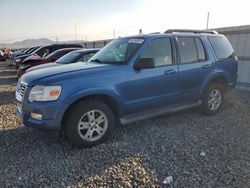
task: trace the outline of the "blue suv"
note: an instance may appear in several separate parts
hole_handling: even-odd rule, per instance
[[[238,62],[233,49],[226,37],[214,31],[192,30],[168,30],[162,34],[150,34],[127,37],[114,40],[104,47],[87,62],[82,62],[32,71],[26,74],[19,79],[16,90],[17,110],[23,121],[24,125],[42,130],[58,131],[63,129],[67,138],[74,146],[83,147],[89,147],[105,141],[114,130],[115,126],[119,124],[125,124],[163,114],[170,113],[197,106],[201,106],[202,111],[209,115],[217,113],[223,104],[225,91],[236,86]]]

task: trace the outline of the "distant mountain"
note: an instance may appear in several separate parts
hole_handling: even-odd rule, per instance
[[[39,39],[27,39],[25,40],[12,43],[4,44],[0,44],[0,48],[6,47],[9,48],[24,48],[28,47],[41,46],[53,44],[56,42],[54,41],[53,41],[47,38],[41,38]]]
[[[42,38],[38,39],[28,39],[18,42],[13,43],[13,45],[20,46],[32,47],[33,46],[40,46],[49,45],[55,43],[55,42],[49,39],[45,38]]]

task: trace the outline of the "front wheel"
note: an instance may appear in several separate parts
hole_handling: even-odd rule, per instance
[[[224,101],[224,89],[222,85],[217,83],[212,83],[205,92],[202,98],[202,109],[205,114],[210,115],[217,113],[220,109]]]
[[[71,143],[73,145],[77,147],[90,147],[97,144],[104,142],[113,131],[115,124],[113,113],[109,106],[104,103],[97,101],[81,101],[74,106],[71,110],[66,119],[65,132],[67,137]]]

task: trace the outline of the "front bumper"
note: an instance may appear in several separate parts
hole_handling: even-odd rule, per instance
[[[30,127],[41,130],[56,131],[61,129],[61,118],[60,114],[58,114],[60,110],[60,106],[59,102],[52,102],[40,103],[25,103],[25,105],[19,102],[17,102],[17,109],[16,111],[18,115],[22,120],[23,124],[28,127]],[[37,113],[42,115],[42,120],[35,119],[31,117],[31,113]],[[50,103],[52,104],[47,104]]]

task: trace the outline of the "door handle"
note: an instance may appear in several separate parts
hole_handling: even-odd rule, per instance
[[[172,75],[176,73],[176,70],[174,69],[170,69],[172,70],[167,70],[165,71],[165,75]]]
[[[203,69],[207,69],[211,67],[211,64],[207,64],[202,66]]]

